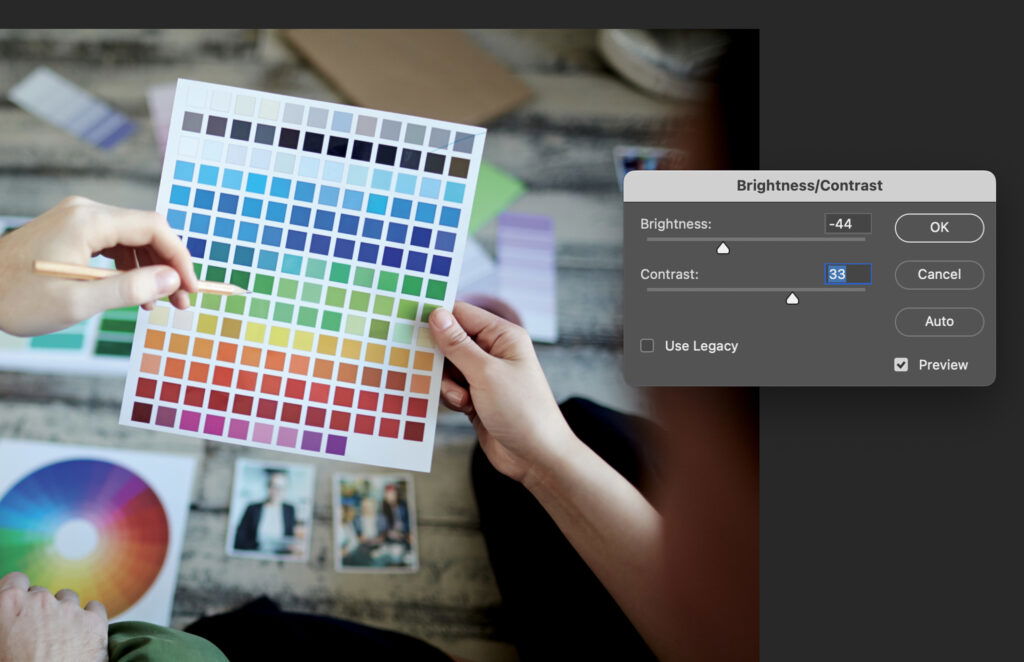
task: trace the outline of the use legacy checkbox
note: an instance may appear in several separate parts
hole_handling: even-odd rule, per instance
[[[893,368],[894,372],[908,372],[909,366],[909,359],[905,357],[898,357],[893,359]]]

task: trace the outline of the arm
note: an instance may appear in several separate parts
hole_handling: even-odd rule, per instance
[[[663,605],[657,598],[661,588],[658,573],[661,567],[662,521],[657,512],[636,488],[574,435],[562,443],[564,450],[542,464],[535,465],[524,476],[522,483],[539,501],[569,541],[616,601],[650,647],[663,659],[671,659],[667,652],[676,649],[673,639],[678,626],[665,622]]]
[[[445,404],[466,414],[474,425],[483,450],[497,470],[523,484],[536,497],[656,653],[669,658],[678,648],[676,639],[679,628],[661,607],[664,591],[660,583],[662,531],[660,516],[636,489],[577,438],[563,418],[534,353],[533,346],[523,329],[474,306],[457,302],[453,314],[440,308],[431,315],[430,323],[436,343],[452,364],[441,385]]]

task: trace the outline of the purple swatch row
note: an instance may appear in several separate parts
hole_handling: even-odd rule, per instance
[[[173,407],[163,406],[155,407],[151,404],[136,401],[133,406],[131,420],[166,427],[173,427],[192,432],[202,431],[206,435],[275,445],[280,447],[297,448],[308,451],[322,452],[334,455],[345,455],[347,437],[327,433],[326,448],[324,444],[324,433],[314,430],[305,430],[301,432],[296,429],[283,426],[276,428],[272,425],[211,414],[204,414],[191,410],[179,410]]]

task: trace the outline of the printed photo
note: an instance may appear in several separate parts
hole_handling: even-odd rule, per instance
[[[412,477],[408,474],[335,474],[333,483],[334,527],[336,570],[340,572],[353,571],[402,572],[418,570],[418,542],[416,538],[416,527]]]
[[[232,556],[293,561],[304,561],[308,560],[311,529],[315,470],[313,466],[276,462],[259,461],[241,458],[237,461],[230,509],[227,548],[227,553]]]

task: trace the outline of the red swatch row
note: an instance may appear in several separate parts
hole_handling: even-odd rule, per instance
[[[269,398],[260,398],[239,393],[232,395],[225,391],[169,382],[159,382],[146,378],[138,378],[136,392],[138,397],[220,411],[231,411],[237,414],[314,427],[368,434],[373,434],[375,417],[360,414],[355,416],[354,427],[351,412],[333,408],[284,402]],[[311,383],[307,399],[314,402],[368,411],[422,418],[427,416],[428,401],[422,398],[408,397],[369,390],[357,390],[338,385],[333,388],[333,398],[329,398],[331,387],[325,384]],[[406,440],[422,441],[423,423],[408,422],[406,426]],[[298,380],[287,380],[299,382],[295,385],[296,393],[305,393],[306,383]],[[290,395],[286,390],[286,395],[302,399],[304,395]]]

